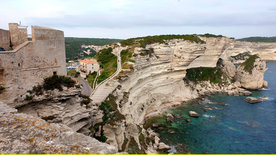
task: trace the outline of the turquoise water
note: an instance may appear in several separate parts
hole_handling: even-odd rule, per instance
[[[276,62],[266,62],[269,69],[265,74],[265,80],[267,80],[269,84],[269,89],[267,90],[254,91],[252,96],[259,97],[268,96],[268,99],[262,103],[256,104],[250,104],[244,101],[244,96],[236,97],[218,94],[211,96],[205,100],[203,104],[199,105],[197,100],[195,101],[168,111],[170,113],[178,115],[174,123],[170,124],[164,129],[156,131],[161,135],[160,139],[176,149],[176,153],[186,153],[184,147],[192,153],[217,153],[221,154],[234,153],[245,153],[249,154],[256,153],[261,153],[265,154],[272,153],[276,154]],[[194,110],[203,116],[199,118],[191,118],[187,115],[189,110]],[[207,105],[215,109],[204,112],[203,107]],[[191,123],[186,123],[183,117],[189,118],[191,119]],[[226,102],[228,106],[224,106],[217,104],[219,102]],[[175,133],[168,133],[168,130],[175,131]],[[170,151],[175,151],[174,149]]]

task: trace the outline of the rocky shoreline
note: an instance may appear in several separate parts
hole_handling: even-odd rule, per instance
[[[201,49],[201,45],[188,42],[182,42],[178,40],[173,40],[166,43],[168,44],[154,44],[150,45],[145,48],[134,48],[133,53],[139,56],[134,57],[135,62],[134,67],[134,72],[129,73],[119,78],[120,84],[117,89],[112,92],[112,99],[118,110],[125,118],[114,126],[107,124],[103,126],[104,134],[108,140],[107,143],[117,147],[120,151],[126,143],[138,146],[134,149],[140,153],[156,153],[161,150],[159,148],[161,142],[153,139],[159,139],[157,135],[152,133],[153,131],[149,128],[151,119],[162,115],[168,109],[181,105],[182,103],[208,95],[222,93],[231,96],[247,96],[251,95],[250,90],[266,88],[268,84],[264,79],[264,72],[267,70],[265,62],[256,55],[252,55],[248,53],[239,53],[236,55],[230,55],[226,56],[225,49],[229,40],[222,38],[206,38],[207,47]],[[209,59],[205,54],[209,50],[222,56],[220,58],[213,55],[215,67],[195,67],[201,63],[205,64],[197,59],[198,55],[193,55],[195,50],[200,50],[205,51],[204,58]],[[152,139],[144,143],[140,136]],[[184,64],[187,66],[191,65],[195,68],[181,68]],[[152,51],[148,56],[144,54],[146,50]],[[169,48],[177,48],[172,51]],[[191,54],[187,59],[187,53]],[[205,110],[209,110],[210,107],[206,107]],[[174,52],[172,56],[170,52]],[[111,99],[110,96],[107,101]]]

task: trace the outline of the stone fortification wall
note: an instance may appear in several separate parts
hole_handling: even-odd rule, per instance
[[[62,31],[37,27],[32,27],[33,37],[34,40],[25,42],[12,51],[0,52],[0,70],[2,70],[0,74],[0,85],[6,88],[0,95],[0,101],[1,101],[14,107],[20,105],[13,100],[23,94],[28,90],[32,89],[32,87],[38,84],[42,83],[44,78],[51,76],[55,73],[59,75],[65,75],[66,73],[65,50],[64,35]]]
[[[0,30],[0,48],[4,48],[4,50],[10,50],[11,49],[10,44],[10,35],[9,31],[1,29]]]
[[[28,39],[27,28],[20,28],[18,24],[16,23],[9,23],[10,36],[11,40],[12,47],[13,49],[15,48],[19,45],[27,41],[28,41]]]

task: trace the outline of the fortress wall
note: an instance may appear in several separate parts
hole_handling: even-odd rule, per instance
[[[28,39],[27,28],[21,28],[17,27],[20,26],[16,23],[9,23],[10,36],[11,40],[12,47],[13,49],[17,47],[19,45],[27,41],[28,41]]]
[[[10,105],[10,106],[15,107],[20,106],[20,102],[15,102],[14,99],[21,95],[25,94],[27,90],[31,90],[33,86],[41,84],[46,77],[52,76],[55,71],[59,75],[66,75],[65,48],[63,32],[61,31],[49,29],[49,32],[45,29],[42,30],[38,28],[35,29],[33,29],[33,36],[35,36],[34,41],[30,42],[26,42],[13,51],[0,52],[0,69],[3,68],[3,74],[0,74],[0,83],[6,88],[2,94],[0,94],[0,101]],[[49,36],[51,35],[57,36],[57,38]]]
[[[5,49],[6,51],[11,49],[10,46],[10,35],[9,31],[1,29],[0,30],[0,47]]]

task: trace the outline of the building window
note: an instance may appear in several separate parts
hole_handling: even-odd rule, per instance
[[[55,71],[54,70],[53,75],[57,75],[57,72]]]

